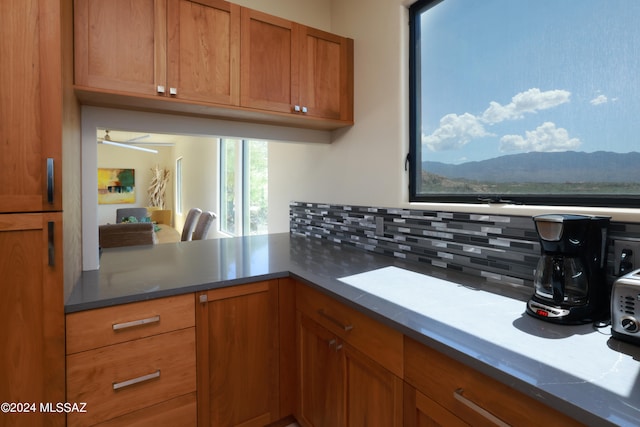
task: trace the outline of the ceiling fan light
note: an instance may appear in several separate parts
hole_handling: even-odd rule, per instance
[[[123,148],[134,149],[136,150],[158,154],[158,151],[153,149],[141,147],[136,146],[127,144],[120,143],[108,140],[107,138],[106,138],[101,141],[102,144],[105,144],[119,147]]]

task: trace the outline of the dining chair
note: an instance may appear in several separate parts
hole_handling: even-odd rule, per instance
[[[188,213],[184,224],[181,236],[181,241],[191,241],[193,232],[199,217],[202,214],[202,210],[198,208],[191,208]]]
[[[143,222],[143,219],[147,217],[148,215],[147,209],[144,207],[138,207],[134,208],[118,208],[116,211],[116,223],[122,223],[124,218],[135,217],[139,222]]]
[[[192,236],[192,240],[206,240],[207,236],[214,219],[216,218],[216,214],[210,211],[206,211],[201,214],[199,218]]]

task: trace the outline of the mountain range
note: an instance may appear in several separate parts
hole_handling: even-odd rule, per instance
[[[424,161],[422,164],[423,172],[456,179],[465,179],[499,183],[512,182],[539,182],[560,183],[569,182],[573,183],[588,182],[640,182],[640,153],[636,152],[624,153],[619,153],[600,151],[591,153],[570,151],[564,152],[535,152],[502,156],[482,161],[475,161],[459,164],[449,164],[438,162]]]

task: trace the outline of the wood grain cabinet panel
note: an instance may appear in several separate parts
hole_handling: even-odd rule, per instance
[[[581,424],[567,416],[507,386],[476,371],[471,368],[409,338],[405,338],[405,381],[413,386],[427,397],[469,424],[475,426],[513,425],[518,426],[539,426],[542,418],[544,424],[550,426],[580,426]]]
[[[87,402],[87,413],[68,413],[68,422],[69,426],[91,425],[172,399],[196,391],[195,331],[193,327],[78,353],[67,356],[67,400],[71,402]]]
[[[254,108],[300,115],[349,122],[353,121],[353,40],[315,29],[250,9],[242,8],[241,93],[241,105]]]
[[[239,105],[239,100],[240,6],[221,0],[168,0],[167,32],[168,42],[167,88],[170,96],[180,99],[231,105]],[[173,87],[176,94],[170,93]]]
[[[5,84],[0,94],[0,213],[54,211],[62,211],[62,85],[60,19],[60,3],[46,0],[26,0],[17,2],[3,2],[0,6],[0,26],[2,33],[0,40],[1,55],[0,80]]]
[[[299,26],[291,21],[246,8],[242,8],[241,14],[242,20],[241,28],[242,40],[241,63],[241,106],[287,113],[291,113],[299,97],[299,51],[297,45],[299,37]]]
[[[79,86],[123,93],[234,105],[239,103],[239,51],[240,7],[222,0],[75,0],[75,84]]]
[[[198,426],[263,426],[280,419],[278,306],[278,280],[271,280],[198,293],[198,306],[196,310],[198,337]]]
[[[75,85],[154,96],[157,94],[157,86],[166,84],[166,0],[74,0],[74,15]]]
[[[403,378],[403,334],[374,320],[366,315],[337,301],[330,297],[305,285],[298,283],[296,289],[296,307],[312,319],[374,360],[399,377]]]
[[[404,387],[404,427],[470,427],[468,424],[446,409],[405,382]]]
[[[0,214],[0,323],[0,342],[2,346],[0,353],[0,402],[33,402],[38,407],[28,413],[0,413],[0,426],[9,427],[22,425],[37,426],[63,426],[65,421],[64,414],[47,414],[40,411],[39,402],[64,402],[64,325],[62,281],[62,214],[58,213]]]
[[[295,415],[305,427],[338,426],[401,426],[403,422],[403,338],[401,334],[301,283],[297,283],[296,287],[298,378],[298,407]]]
[[[68,314],[66,328],[67,340],[66,345],[68,355],[78,352],[146,337],[185,328],[195,326],[194,297],[192,293],[176,296],[97,309]]]
[[[196,350],[194,293],[67,314],[67,402],[86,402],[86,413],[69,413],[67,420],[69,426],[101,425],[110,426],[126,425],[141,426],[152,426],[171,421],[169,425],[193,425],[196,419]]]
[[[301,26],[300,33],[300,92],[299,104],[307,109],[306,115],[330,119],[353,122],[353,40],[308,27]]]
[[[322,129],[333,129],[353,124],[353,40],[345,38],[221,0],[75,0],[75,89],[82,102],[94,105],[118,106],[156,111],[167,111]]]

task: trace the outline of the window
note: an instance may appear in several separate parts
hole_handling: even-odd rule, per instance
[[[638,206],[640,199],[640,154],[636,152],[640,135],[640,57],[640,3],[636,0],[421,0],[410,7],[410,109],[411,165],[410,192],[412,201],[457,202],[505,202],[553,205],[618,206]]]
[[[267,142],[262,141],[226,139],[221,139],[220,146],[220,230],[233,236],[264,234],[268,232],[267,222],[268,204],[268,159]]]
[[[182,172],[182,156],[176,160],[175,176],[176,184],[176,214],[180,215],[183,211],[183,198],[182,177],[183,179]]]

